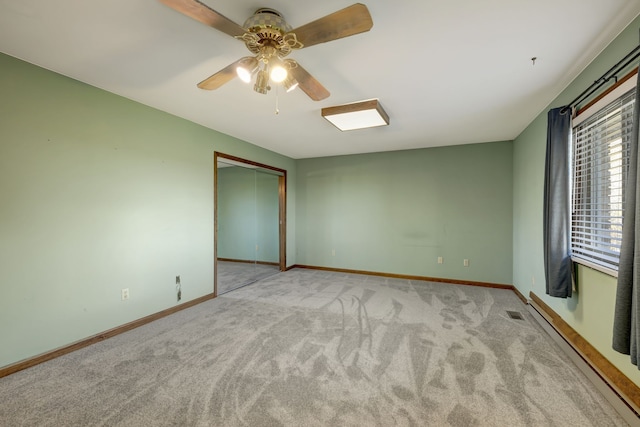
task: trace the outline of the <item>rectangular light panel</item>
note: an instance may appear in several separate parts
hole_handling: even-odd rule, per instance
[[[377,99],[362,101],[338,106],[322,108],[322,116],[342,131],[361,129],[381,126],[385,126],[389,124],[389,118]]]

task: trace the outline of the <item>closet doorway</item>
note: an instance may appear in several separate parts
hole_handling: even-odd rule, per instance
[[[286,170],[281,169],[222,153],[214,152],[214,225],[215,229],[214,244],[214,292],[217,296],[277,273],[286,269]]]

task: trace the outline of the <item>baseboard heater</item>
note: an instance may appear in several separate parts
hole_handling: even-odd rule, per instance
[[[599,369],[592,360],[575,346],[571,339],[555,324],[554,317],[559,317],[536,296],[531,294],[532,298],[528,302],[528,309],[533,317],[591,382],[629,425],[634,426],[640,426],[640,409],[635,399],[626,395],[615,382]],[[620,372],[619,375],[623,376],[629,384],[622,386],[636,388],[633,393],[637,392],[637,387]],[[574,330],[571,336],[580,336]],[[611,369],[618,370],[612,364]],[[592,348],[593,353],[598,351]],[[605,360],[599,353],[600,357]]]

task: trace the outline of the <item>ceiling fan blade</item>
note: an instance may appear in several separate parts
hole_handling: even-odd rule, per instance
[[[300,89],[308,95],[313,101],[320,101],[330,96],[329,91],[323,86],[301,66],[297,64],[298,65],[288,70],[297,81]]]
[[[291,31],[304,46],[307,47],[368,31],[372,28],[373,22],[367,7],[363,4],[357,3],[319,19],[297,28]]]
[[[220,87],[228,82],[237,76],[236,69],[239,63],[243,58],[236,61],[204,80],[197,84],[198,88],[208,90],[214,90]]]
[[[197,0],[159,0],[160,2],[185,15],[203,23],[229,35],[234,37],[241,36],[246,32],[244,28]]]

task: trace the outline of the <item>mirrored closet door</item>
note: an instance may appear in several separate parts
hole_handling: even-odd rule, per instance
[[[254,163],[247,163],[238,158],[217,153],[216,158],[216,268],[216,287],[218,295],[228,292],[279,272],[284,265],[281,255],[281,234],[283,230],[284,204],[281,195],[285,182],[285,172],[268,166]]]

